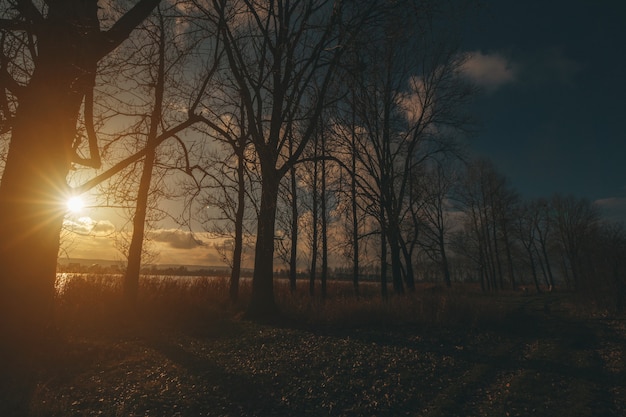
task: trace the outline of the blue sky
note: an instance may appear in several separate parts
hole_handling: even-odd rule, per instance
[[[556,192],[584,197],[599,203],[612,218],[626,220],[626,132],[624,128],[626,117],[626,48],[623,42],[626,37],[626,1],[618,0],[591,1],[573,0],[525,1],[483,0],[484,8],[467,29],[463,48],[474,53],[475,64],[484,71],[478,81],[484,89],[475,104],[475,112],[483,126],[470,145],[474,153],[491,158],[500,171],[508,177],[515,188],[527,197],[549,196]]]

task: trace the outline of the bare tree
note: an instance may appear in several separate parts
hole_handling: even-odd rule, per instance
[[[527,261],[530,266],[534,284],[537,292],[541,292],[538,278],[537,269],[536,247],[537,239],[536,235],[538,219],[540,215],[539,207],[536,205],[531,203],[521,204],[517,210],[515,224],[517,237],[527,253]]]
[[[157,139],[159,126],[162,121],[163,102],[165,86],[165,50],[166,44],[164,23],[162,15],[159,11],[158,16],[159,20],[158,27],[156,74],[154,78],[154,107],[150,116],[149,129],[147,135],[148,150],[145,155],[137,195],[136,209],[133,218],[133,230],[128,252],[128,261],[123,282],[124,296],[129,307],[134,309],[136,305],[138,292],[144,234],[148,204],[148,199],[153,172],[157,156],[157,148],[153,142]]]
[[[380,226],[381,262],[381,289],[384,296],[386,289],[387,248],[390,252],[393,289],[399,293],[404,292],[404,283],[411,291],[414,287],[413,275],[404,273],[406,283],[402,281],[403,269],[407,272],[408,260],[402,266],[402,218],[406,214],[412,172],[435,155],[455,152],[453,133],[460,133],[470,125],[463,107],[473,90],[458,76],[463,60],[454,43],[437,33],[433,9],[417,1],[388,8],[387,12],[377,25],[368,30],[368,47],[359,56],[359,71],[354,71],[355,81],[351,84],[355,90],[354,104],[356,108],[357,123],[365,133],[355,136],[359,142],[356,154],[359,161],[361,193],[370,200],[369,206],[377,208],[371,212],[378,220]]]
[[[207,207],[217,208],[222,214],[215,219],[203,215],[205,222],[214,223],[209,230],[220,235],[225,235],[233,240],[233,251],[231,259],[230,296],[231,301],[237,301],[239,284],[242,266],[242,258],[244,247],[244,236],[248,230],[246,226],[246,201],[250,201],[253,190],[249,166],[254,166],[256,162],[250,159],[248,154],[249,148],[249,138],[246,127],[246,117],[244,109],[240,106],[237,111],[224,118],[213,112],[211,116],[205,115],[204,120],[206,129],[205,134],[224,144],[225,150],[214,152],[210,152],[204,160],[192,169],[201,173],[201,177],[195,183],[206,192],[202,204],[203,210]],[[225,221],[227,225],[220,225]]]
[[[182,77],[187,59],[197,47],[197,42],[190,37],[186,38],[179,37],[174,43],[177,22],[182,18],[176,12],[176,8],[171,6],[164,10],[159,9],[154,22],[144,31],[147,41],[146,49],[155,49],[147,57],[148,86],[153,88],[152,108],[148,118],[145,145],[146,150],[137,191],[131,239],[128,249],[128,262],[123,283],[124,295],[128,306],[134,310],[136,305],[146,226],[146,221],[150,196],[154,200],[159,191],[164,192],[164,183],[157,184],[153,181],[154,171],[159,168],[159,159],[164,162],[165,158],[157,152],[159,144],[159,134],[180,123],[170,115],[177,113],[172,107],[180,105],[180,101],[192,101],[188,113],[194,113],[212,76],[217,69],[219,49],[216,44],[214,53],[209,56],[213,61],[208,67],[203,80],[198,81],[198,89],[188,88],[195,93],[190,97],[182,97],[181,83],[177,78]],[[175,143],[180,147],[179,151],[185,172],[190,173],[191,169],[187,155],[187,144],[179,138]],[[174,148],[169,150],[169,160],[176,164]]]
[[[251,303],[248,308],[248,315],[252,317],[271,315],[276,311],[273,288],[274,239],[277,201],[280,181],[299,159],[312,136],[324,105],[329,86],[346,41],[353,34],[347,27],[346,7],[344,3],[321,0],[306,2],[273,1],[265,3],[248,1],[232,2],[214,0],[205,11],[208,17],[219,24],[221,38],[224,42],[228,67],[234,81],[232,92],[242,98],[243,105],[248,118],[248,131],[259,161],[261,177],[261,198],[258,221]],[[299,141],[289,157],[288,148],[292,136]]]
[[[60,233],[64,215],[64,202],[72,191],[67,184],[67,176],[73,164],[100,167],[99,149],[92,123],[93,91],[99,62],[128,38],[133,29],[145,19],[160,1],[156,0],[141,0],[105,30],[101,30],[97,2],[77,0],[46,2],[46,7],[40,10],[29,0],[4,1],[0,7],[0,36],[3,45],[2,56],[1,96],[2,110],[2,130],[11,134],[10,145],[0,187],[0,267],[1,319],[10,335],[21,329],[35,336],[37,329],[48,324],[54,297],[54,285]],[[85,128],[88,134],[90,156],[85,158],[78,155],[77,128],[81,106],[84,112]]]
[[[487,160],[477,160],[469,164],[463,180],[458,188],[456,197],[460,204],[466,216],[466,232],[476,245],[469,245],[467,249],[477,251],[473,254],[465,254],[478,262],[483,289],[492,291],[504,288],[504,273],[502,261],[502,245],[507,253],[507,259],[512,263],[512,257],[509,252],[511,243],[508,234],[508,229],[510,225],[511,212],[516,204],[516,194],[508,187],[505,177],[498,173],[492,163]],[[514,279],[510,276],[510,283],[514,288]]]
[[[597,210],[588,200],[571,196],[563,196],[556,193],[552,198],[551,204],[553,220],[557,235],[557,240],[562,253],[563,265],[563,273],[572,289],[580,289],[583,280],[584,262],[586,258],[584,251],[587,247],[588,240],[598,225],[599,217]]]
[[[415,216],[414,228],[418,229],[415,233],[418,241],[430,258],[441,266],[444,284],[449,287],[451,286],[451,278],[448,251],[449,237],[453,222],[450,218],[450,214],[453,210],[453,206],[450,200],[451,193],[458,181],[458,175],[450,163],[446,165],[437,161],[422,175],[422,181],[416,181],[418,189],[416,193],[418,205]]]
[[[552,272],[551,260],[548,254],[548,244],[551,239],[552,219],[550,206],[547,200],[542,198],[533,203],[538,207],[538,213],[537,222],[535,226],[537,239],[539,246],[538,250],[541,254],[539,258],[541,260],[540,265],[544,273],[546,282],[548,286],[549,292],[553,290],[555,286],[553,273]]]

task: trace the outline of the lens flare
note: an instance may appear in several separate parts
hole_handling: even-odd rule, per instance
[[[76,213],[81,211],[85,206],[84,201],[79,197],[76,196],[71,198],[67,201],[67,209],[71,212]]]

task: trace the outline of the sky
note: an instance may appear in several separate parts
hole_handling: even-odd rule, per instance
[[[475,103],[474,111],[481,124],[478,134],[470,140],[470,148],[478,155],[488,157],[525,198],[548,197],[556,192],[587,198],[601,207],[603,214],[613,220],[626,220],[626,134],[624,128],[626,116],[626,51],[623,41],[626,37],[626,2],[622,0],[529,0],[525,1],[483,0],[484,9],[471,22],[464,36],[464,48],[473,54],[468,64],[469,73],[482,90]]]
[[[473,104],[473,112],[480,125],[478,132],[469,141],[469,150],[477,156],[488,157],[524,198],[549,197],[554,193],[571,194],[594,201],[606,218],[626,222],[626,134],[624,128],[626,116],[626,48],[622,42],[626,37],[626,0],[515,0],[482,0],[483,9],[470,19],[463,38],[462,49],[471,55],[463,70],[481,90]],[[79,258],[124,259],[113,238],[121,223],[112,219],[109,212],[86,209],[68,216],[68,226],[85,234],[75,235],[64,243],[68,256]],[[151,234],[152,249],[160,255],[156,262],[166,264],[223,265],[208,236],[199,230],[194,236],[169,224]]]

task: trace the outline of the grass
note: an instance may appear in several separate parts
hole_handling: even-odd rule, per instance
[[[93,276],[71,280],[59,294],[56,313],[60,337],[54,348],[41,353],[37,362],[17,367],[10,377],[5,373],[0,390],[0,416],[264,416],[268,415],[355,416],[626,416],[626,325],[623,319],[585,314],[567,294],[523,295],[519,294],[485,295],[468,288],[446,289],[424,285],[413,294],[381,300],[376,286],[363,285],[360,299],[351,296],[349,284],[330,282],[328,299],[324,301],[309,297],[305,285],[294,294],[279,282],[275,294],[284,319],[268,325],[240,319],[250,291],[244,281],[239,304],[226,303],[228,289],[225,281],[205,279],[192,281],[143,279],[137,314],[130,318],[122,306],[119,283],[112,277]]]

